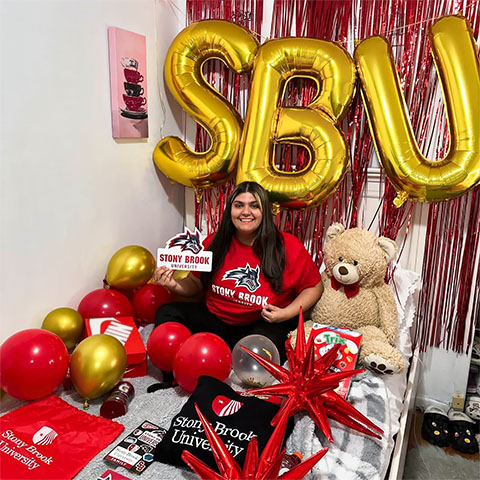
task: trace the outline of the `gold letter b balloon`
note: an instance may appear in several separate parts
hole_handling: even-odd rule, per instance
[[[316,39],[300,38],[286,38],[268,41],[260,48],[255,61],[254,74],[243,135],[243,147],[237,175],[237,183],[244,181],[254,181],[262,185],[269,193],[270,199],[282,208],[296,208],[313,207],[324,201],[339,186],[347,167],[347,147],[342,133],[335,124],[345,111],[353,95],[355,82],[355,66],[348,52],[336,43]],[[295,77],[310,77],[317,83],[318,95],[307,107],[290,107],[276,108],[289,80]],[[302,171],[290,172],[280,171],[275,164],[275,145],[279,143],[299,144],[305,146],[310,155],[310,163]]]
[[[85,400],[85,405],[89,405],[87,401],[101,396],[111,390],[122,377],[125,371],[127,364],[127,357],[125,349],[119,340],[110,335],[102,334],[98,334],[85,338],[75,349],[70,360],[70,373],[72,382],[76,389]]]

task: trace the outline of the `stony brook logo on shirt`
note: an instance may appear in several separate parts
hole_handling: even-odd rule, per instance
[[[43,426],[33,435],[32,439],[34,444],[39,445],[50,445],[55,439],[58,435],[51,427]]]
[[[228,398],[227,396],[219,395],[213,400],[212,405],[212,409],[217,416],[222,417],[231,415],[239,411],[243,404],[244,403],[234,400]]]
[[[247,288],[250,292],[254,292],[260,287],[259,278],[260,268],[258,265],[254,270],[250,266],[248,262],[244,268],[241,267],[234,269],[226,271],[222,279],[223,280],[235,280],[235,287],[243,287]]]

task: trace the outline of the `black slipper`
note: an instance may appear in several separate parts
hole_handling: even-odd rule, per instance
[[[450,421],[451,439],[451,445],[453,449],[466,454],[474,454],[479,452],[479,447],[475,435],[475,422],[467,415],[463,412],[450,409],[448,415]]]
[[[425,409],[421,432],[422,437],[431,444],[441,447],[445,447],[451,444],[450,427],[450,421],[447,412],[436,406],[430,406]]]

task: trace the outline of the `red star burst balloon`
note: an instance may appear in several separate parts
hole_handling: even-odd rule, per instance
[[[253,437],[248,446],[243,469],[241,469],[219,436],[195,404],[196,411],[202,423],[220,472],[219,474],[187,450],[183,451],[182,458],[199,476],[203,480],[265,480],[269,479],[292,480],[303,478],[308,471],[326,454],[329,448],[324,448],[279,477],[278,476],[285,450],[281,448],[289,416],[286,411],[278,418],[278,422],[259,459],[258,456],[258,443],[256,437]]]
[[[300,309],[296,346],[294,351],[288,338],[285,345],[287,358],[289,366],[288,370],[266,359],[242,346],[242,348],[276,378],[280,383],[272,386],[256,389],[250,389],[245,393],[257,395],[279,396],[285,399],[279,411],[272,421],[272,425],[276,425],[279,420],[288,412],[289,417],[301,411],[307,411],[310,416],[329,441],[333,442],[328,416],[353,429],[377,438],[382,438],[375,432],[384,432],[334,391],[341,380],[365,371],[361,369],[344,372],[333,373],[329,371],[336,358],[340,344],[335,345],[324,355],[315,361],[313,336],[311,332],[306,346],[302,310]]]

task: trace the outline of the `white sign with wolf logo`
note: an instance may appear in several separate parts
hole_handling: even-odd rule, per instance
[[[166,242],[166,248],[159,248],[157,251],[157,267],[164,266],[173,270],[181,270],[211,272],[212,267],[212,252],[202,250],[203,246],[200,240],[200,233],[196,227],[194,233],[186,227],[185,232],[177,234]]]

